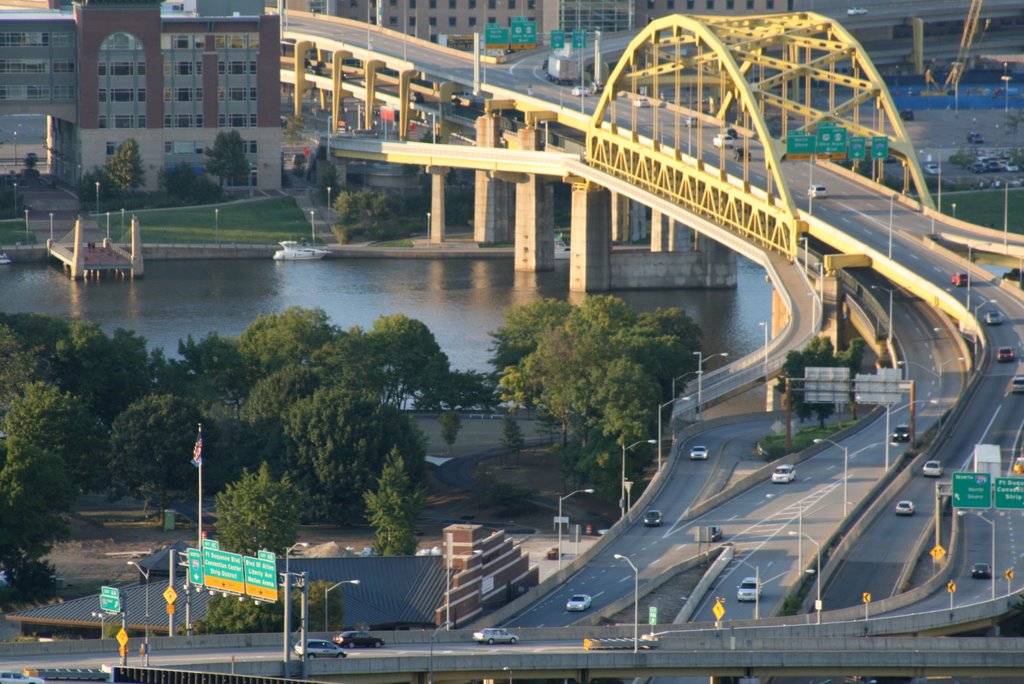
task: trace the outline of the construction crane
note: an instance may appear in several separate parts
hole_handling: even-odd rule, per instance
[[[970,53],[979,24],[982,7],[984,0],[971,0],[956,60],[952,64],[949,74],[941,86],[935,81],[930,68],[925,73],[926,94],[947,94],[952,90],[956,90],[966,68]]]

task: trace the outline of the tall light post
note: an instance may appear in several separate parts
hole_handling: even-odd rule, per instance
[[[1004,192],[1004,253],[1008,253],[1008,194],[1009,182],[1003,180]]]
[[[822,609],[821,590],[821,551],[820,544],[814,539],[805,533],[801,532],[796,532],[792,530],[788,532],[792,536],[799,535],[814,544],[816,548],[816,595],[815,608],[817,615],[817,624],[821,625],[821,613]],[[802,565],[802,557],[798,562]]]
[[[14,215],[17,216],[17,183],[13,181],[12,185],[13,189],[13,207]]]
[[[315,210],[310,209],[310,213],[311,227],[312,239],[314,245],[316,240],[315,231]]]
[[[329,631],[328,614],[329,603],[328,599],[328,595],[330,591],[344,584],[359,585],[361,581],[358,579],[353,579],[347,580],[340,581],[325,589],[324,594],[324,632]]]
[[[328,220],[330,220],[331,212],[331,200],[332,186],[326,186],[327,194],[327,206]]]
[[[1004,69],[1004,74],[1000,77],[1003,83],[1004,95],[1004,113],[1008,113],[1009,84],[1012,79],[1012,77],[1008,75],[1007,70],[1008,65],[1005,61],[1003,65]]]
[[[125,209],[123,206],[120,211],[121,215],[121,230],[120,232],[122,241],[124,238],[124,229],[125,213]]]
[[[288,547],[285,552],[285,558],[283,616],[283,660],[287,671],[290,662],[291,652],[291,601],[290,601],[292,581],[290,571],[290,553],[297,548],[307,548],[310,544],[306,542],[298,542]]]
[[[100,182],[95,180],[96,205],[95,209],[97,220],[98,221],[100,210],[100,201],[99,196],[100,190]]]
[[[657,471],[660,472],[662,467],[662,457],[663,443],[662,428],[663,424],[662,413],[663,408],[675,402],[675,397],[672,398],[658,406],[658,428],[657,451],[658,460]],[[670,413],[670,424],[672,417]]]
[[[702,351],[694,351],[692,354],[698,356],[698,369],[697,373],[698,381],[698,391],[696,411],[696,417],[698,421],[700,420],[702,405],[702,387],[703,363],[708,360],[717,356],[728,357],[729,352],[719,352],[705,357]]]
[[[956,218],[956,207],[957,205],[954,201],[952,204],[951,202],[952,212],[952,216],[955,220]]]
[[[763,370],[766,384],[768,383],[769,363],[769,322],[764,321],[759,322],[759,326],[763,328],[764,334],[764,366]]]
[[[674,398],[677,396],[676,391],[676,382],[681,379],[689,375],[693,375],[697,373],[697,371],[689,371],[672,379],[671,387],[672,397]]]
[[[634,576],[634,623],[633,646],[633,652],[638,653],[638,570],[636,566],[628,557],[620,554],[613,554],[615,559],[624,561],[629,565],[633,572]]]
[[[508,673],[508,680],[509,684],[513,684],[512,669],[508,666],[503,666],[501,670]]]
[[[53,212],[49,212],[50,230],[50,239],[52,243],[54,237],[53,232]]]
[[[446,620],[439,625],[432,632],[430,636],[428,667],[428,684],[434,684],[433,667],[433,657],[434,645],[438,632],[446,628],[451,626],[451,622]]]
[[[563,501],[579,493],[594,493],[594,488],[588,488],[576,490],[566,495],[559,497],[558,520],[558,535],[557,539],[558,567],[561,570],[562,562],[561,546],[563,519],[562,521],[563,507]]]
[[[625,485],[626,481],[625,474],[625,459],[626,451],[640,444],[646,443],[651,444],[655,444],[655,440],[651,439],[647,440],[641,440],[627,446],[623,441],[622,454],[622,464],[620,486],[620,519],[625,517],[626,511],[626,492]]]
[[[298,548],[309,548],[309,542],[297,542],[286,549],[285,556],[285,574],[289,574],[289,568],[290,552]]]
[[[991,598],[995,600],[995,574],[996,570],[995,566],[996,552],[996,538],[995,521],[985,517],[980,513],[975,513],[976,517],[987,523],[991,528],[991,560],[990,569],[993,576],[991,584]],[[967,512],[963,510],[958,510],[956,514],[960,517],[964,517]]]
[[[843,463],[843,518],[845,519],[848,514],[848,497],[847,493],[848,481],[848,460],[849,458],[848,447],[826,438],[814,439],[814,443],[827,443],[842,449],[844,454]]]
[[[150,571],[143,568],[135,561],[127,561],[127,565],[135,567],[145,578],[145,619],[144,634],[143,657],[143,665],[148,667],[149,661],[149,588]]]
[[[25,220],[26,240],[27,244],[31,242],[30,238],[29,223],[29,210],[27,207],[24,211]]]
[[[895,193],[890,196],[889,211],[888,236],[888,258],[892,259],[893,233],[893,221],[894,205],[896,197]]]
[[[215,208],[215,243],[219,245],[219,208]]]

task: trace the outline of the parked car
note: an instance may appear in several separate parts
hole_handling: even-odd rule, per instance
[[[985,163],[985,172],[999,172],[1003,171],[1005,167],[1002,163],[997,160],[990,160]]]
[[[999,311],[993,310],[985,313],[984,318],[984,322],[988,325],[1001,325],[1004,320],[1003,314]]]
[[[690,448],[689,456],[690,460],[708,460],[708,447],[701,445],[696,445]]]
[[[591,90],[589,88],[581,86],[575,86],[572,90],[572,96],[575,97],[588,96],[592,94]]]
[[[991,566],[987,563],[981,562],[979,563],[974,563],[971,568],[971,575],[972,579],[991,579],[992,575]]]
[[[913,110],[900,110],[899,113],[901,120],[908,121],[915,121],[915,116]]]
[[[915,508],[913,502],[909,500],[900,500],[895,507],[895,514],[907,516],[914,514]]]
[[[847,16],[858,16],[867,14],[867,9],[860,7],[853,7],[847,9]]]
[[[809,198],[823,198],[827,197],[827,189],[825,185],[821,184],[811,184],[808,189],[807,194]]]
[[[1015,359],[1015,353],[1013,347],[1003,346],[998,348],[997,353],[997,361],[1001,363],[1008,362],[1013,362]]]
[[[370,647],[379,648],[385,645],[385,641],[365,631],[344,631],[334,635],[332,639],[334,643],[340,646],[349,648],[358,647]]]
[[[975,132],[967,132],[967,141],[969,144],[973,144],[977,145],[984,144],[984,139],[981,133]]]
[[[662,525],[663,521],[663,515],[661,511],[651,509],[646,512],[643,517],[643,523],[645,527],[658,527]]]
[[[723,532],[720,526],[707,526],[707,536],[710,542],[715,542],[720,541],[723,537]]]
[[[969,274],[966,272],[957,272],[952,275],[951,280],[952,284],[956,287],[966,287],[969,282]]]
[[[922,469],[922,474],[927,477],[941,477],[943,473],[943,468],[940,462],[936,460],[930,460],[925,462]]]
[[[650,108],[652,105],[651,101],[646,97],[638,97],[633,100],[633,106],[637,108]]]
[[[891,437],[891,442],[896,443],[906,443],[910,441],[910,430],[908,425],[898,425],[893,430]]]
[[[1019,172],[1019,165],[1012,163],[1006,163],[1004,169],[1006,172],[1015,173]]]
[[[573,594],[566,604],[566,610],[572,612],[578,612],[587,610],[591,607],[592,599],[591,595],[581,594]]]
[[[795,466],[791,465],[780,465],[775,468],[770,480],[774,483],[791,483],[795,478]]]
[[[748,577],[743,579],[737,589],[737,601],[742,602],[750,602],[757,601],[761,592],[761,588],[756,577]]]
[[[300,656],[304,654],[309,658],[326,657],[343,658],[348,657],[342,648],[330,641],[318,639],[308,639],[305,643],[305,648],[301,642],[296,642],[293,647],[294,652]]]
[[[484,643],[491,644],[500,643],[517,644],[518,637],[504,628],[485,628],[473,633],[473,639],[478,643]]]
[[[986,168],[985,162],[976,161],[970,165],[969,170],[976,174],[980,174],[985,172]]]

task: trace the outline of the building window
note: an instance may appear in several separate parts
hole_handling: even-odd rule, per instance
[[[138,115],[137,118],[137,128],[146,128],[147,124],[146,115]]]
[[[398,21],[397,17],[393,16],[389,16],[388,19],[388,24],[390,27],[397,28],[398,25]]]
[[[100,115],[98,118],[98,128],[103,129],[107,129],[107,117],[104,115]]]
[[[775,8],[775,4],[774,0],[766,0],[766,9],[770,10],[774,10]]]
[[[433,16],[429,18],[428,22],[431,27],[436,27],[437,23],[437,18]]]
[[[496,9],[496,0],[487,0],[487,8],[491,10],[492,10]]]
[[[452,16],[448,17],[448,26],[451,27],[455,27],[456,25],[456,17]]]
[[[714,10],[714,0],[707,0],[706,5],[706,9],[709,10]]]
[[[516,0],[508,0],[508,8],[510,11],[516,9]]]
[[[118,145],[116,142],[112,142],[108,141],[106,144],[106,155],[108,156],[112,155],[116,152]]]
[[[114,115],[114,128],[124,129],[127,128],[133,128],[133,122],[134,116],[130,115]]]
[[[448,0],[448,9],[453,10],[457,9],[457,0]]]
[[[57,60],[53,62],[53,73],[75,73],[75,63],[72,61]]]
[[[107,89],[99,89],[97,93],[97,98],[98,102],[107,102]]]
[[[753,10],[754,8],[754,0],[746,0],[746,9],[749,10]]]
[[[470,17],[469,19],[468,26],[473,27],[477,26],[477,21],[476,17]],[[474,0],[470,0],[471,2]]]
[[[726,9],[729,10],[734,10],[734,6],[735,4],[734,0],[727,0],[726,3]]]
[[[436,0],[428,0],[428,9],[437,9],[437,4]]]

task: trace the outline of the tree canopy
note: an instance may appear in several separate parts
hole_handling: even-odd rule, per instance
[[[206,148],[206,168],[207,172],[219,178],[220,184],[241,185],[247,184],[250,168],[245,152],[244,142],[237,130],[219,131],[215,138],[213,148]]]
[[[268,465],[264,462],[255,473],[243,469],[242,476],[237,482],[228,484],[224,490],[216,495],[218,517],[217,526],[218,539],[228,548],[245,555],[255,555],[258,550],[268,550],[282,556],[298,537],[298,526],[302,505],[302,499],[291,483],[287,473],[280,479],[272,477]]]

